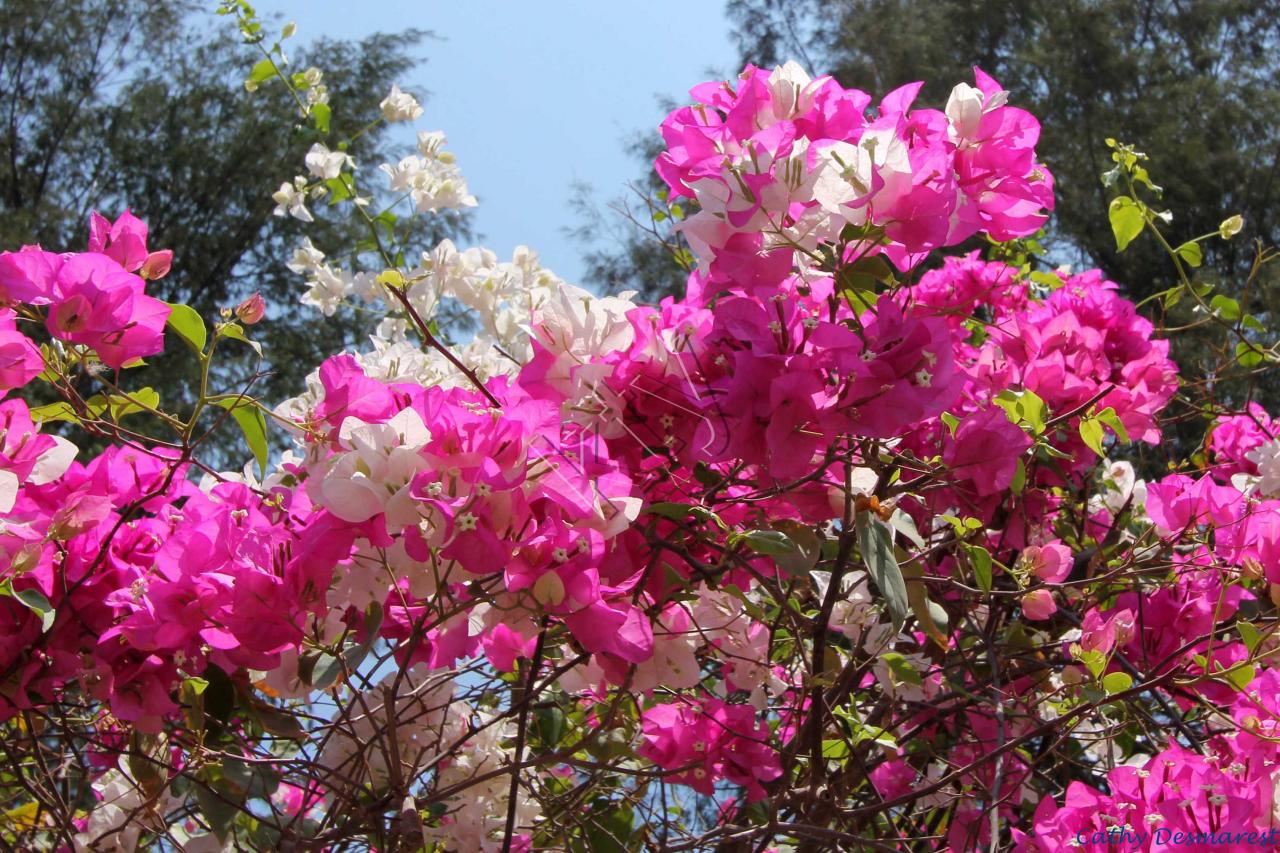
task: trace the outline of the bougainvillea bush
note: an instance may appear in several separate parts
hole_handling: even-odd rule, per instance
[[[701,85],[662,123],[664,203],[693,252],[686,292],[650,306],[561,282],[524,247],[506,261],[481,248],[404,246],[404,220],[475,203],[441,132],[420,132],[416,152],[377,170],[353,161],[328,130],[332,109],[316,71],[294,73],[246,4],[224,7],[263,54],[247,85],[288,87],[314,148],[275,196],[278,216],[351,215],[367,224],[367,239],[338,260],[302,244],[292,259],[307,308],[246,301],[211,318],[146,295],[171,262],[132,213],[92,217],[85,252],[25,246],[0,255],[0,719],[5,847],[66,850],[977,850],[1242,849],[1280,825],[1280,671],[1272,667],[1280,570],[1280,441],[1267,411],[1215,395],[1215,383],[1257,375],[1274,360],[1261,323],[1198,278],[1199,241],[1170,247],[1170,290],[1139,308],[1098,271],[1045,270],[1035,239],[1053,208],[1053,173],[1036,158],[1038,123],[984,72],[956,85],[943,111],[914,106],[918,83],[876,98],[787,64]],[[265,401],[217,365],[229,347],[269,348],[271,310],[373,311],[381,320],[368,348],[329,357],[290,401]],[[1164,241],[1164,216],[1137,151],[1114,144],[1110,218],[1120,248],[1136,238]],[[1157,322],[1180,300],[1223,339],[1223,363],[1177,368]],[[194,408],[175,412],[146,387],[147,356],[186,346],[202,377]],[[253,458],[241,472],[203,452],[212,430],[241,430]],[[393,88],[375,121],[412,122],[423,112],[412,96]],[[436,322],[445,308],[471,312],[468,332]],[[1167,431],[1175,416],[1206,438],[1190,446]],[[75,452],[84,435],[110,444],[92,459]]]

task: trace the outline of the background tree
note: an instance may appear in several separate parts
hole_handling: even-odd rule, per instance
[[[148,290],[163,299],[188,303],[207,318],[259,290],[271,308],[272,344],[265,354],[270,374],[256,386],[259,397],[274,401],[298,392],[308,365],[368,332],[366,320],[350,313],[323,319],[297,307],[303,280],[285,266],[302,233],[297,220],[273,216],[272,191],[304,170],[303,157],[317,136],[299,123],[297,107],[278,84],[250,95],[243,81],[260,54],[242,42],[233,24],[180,0],[73,0],[57,3],[15,0],[0,7],[0,244],[8,248],[34,242],[58,250],[83,248],[89,212],[95,208],[113,216],[128,206],[150,226],[152,247],[174,249],[173,272]],[[301,71],[314,63],[332,71],[323,79],[340,111],[334,111],[331,139],[350,137],[360,130],[352,117],[376,115],[378,100],[418,62],[414,53],[427,34],[412,30],[391,35],[378,33],[360,42],[319,40],[292,55],[290,70]],[[365,226],[348,216],[327,217],[322,202],[309,205],[322,227],[307,229],[315,245],[328,253],[357,244]],[[348,151],[364,168],[367,193],[385,184],[373,168],[389,156],[387,125],[378,125],[353,141]],[[427,249],[442,237],[467,234],[466,218],[453,214],[416,221],[415,244]],[[172,369],[151,372],[163,400],[179,399],[191,385],[189,360],[169,359]]]
[[[588,184],[579,186],[572,202],[580,223],[570,232],[583,246],[586,282],[607,293],[636,291],[640,300],[652,302],[683,291],[693,261],[687,243],[674,227],[686,211],[683,206],[669,204],[665,186],[651,166],[663,147],[663,140],[656,132],[646,131],[635,134],[624,143],[630,154],[648,167],[641,179],[630,182],[625,193],[615,198],[602,210],[595,202]]]

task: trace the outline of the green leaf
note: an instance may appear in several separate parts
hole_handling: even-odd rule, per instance
[[[954,437],[959,421],[957,417],[947,412],[943,412],[939,417],[948,428],[952,437]]]
[[[1175,250],[1176,254],[1186,262],[1190,266],[1194,268],[1201,266],[1203,259],[1203,255],[1202,250],[1198,243],[1190,241],[1178,246]]]
[[[1011,422],[1029,427],[1034,434],[1039,435],[1045,431],[1048,410],[1044,400],[1032,391],[1028,389],[1020,391],[1005,390],[994,398],[994,402],[1004,409]]]
[[[275,75],[275,67],[273,62],[269,59],[264,58],[256,63],[252,68],[246,82],[254,84],[259,84],[267,80]]]
[[[1082,418],[1079,425],[1079,434],[1084,443],[1100,457],[1105,455],[1103,448],[1104,431],[1101,423],[1093,418]]]
[[[49,404],[30,409],[29,415],[33,421],[47,423],[57,421],[63,421],[71,423],[79,423],[79,419],[70,403],[63,401],[57,401]]]
[[[952,515],[943,514],[938,517],[944,521],[952,525],[958,537],[962,537],[973,531],[980,530],[983,526],[981,520],[971,517],[960,518]]]
[[[773,557],[779,568],[792,575],[803,576],[815,567],[821,556],[822,541],[811,527],[795,520],[782,519],[772,522],[771,526],[777,531],[783,533],[795,547],[793,551]]]
[[[822,741],[822,757],[827,759],[840,760],[847,758],[850,753],[849,744],[843,739],[830,739]]]
[[[264,355],[261,344],[248,338],[243,329],[238,323],[228,323],[220,328],[221,336],[242,342],[251,347],[260,358]]]
[[[1033,391],[1027,389],[1020,394],[1018,404],[1018,411],[1023,420],[1032,427],[1033,432],[1038,435],[1045,431],[1048,411],[1045,401]]]
[[[1236,359],[1243,367],[1248,368],[1255,367],[1264,361],[1264,357],[1257,347],[1245,341],[1242,341],[1236,344],[1235,351]]]
[[[175,331],[183,341],[198,354],[203,354],[203,350],[207,340],[207,331],[203,320],[197,312],[189,306],[178,303],[168,303],[171,311],[166,325]]]
[[[1234,322],[1240,319],[1241,315],[1241,310],[1239,304],[1236,300],[1221,294],[1216,294],[1210,302],[1210,307],[1217,316],[1228,322]]]
[[[715,513],[702,506],[685,504],[674,502],[656,502],[645,507],[642,513],[656,515],[678,521],[683,521],[690,517],[705,521],[713,521],[723,528],[723,524]]]
[[[269,705],[263,704],[254,708],[255,715],[263,730],[275,736],[293,740],[305,740],[309,735],[296,717]]]
[[[246,442],[258,465],[261,473],[266,475],[268,459],[268,445],[266,435],[266,422],[261,410],[257,404],[244,398],[225,398],[214,401],[217,405],[228,410],[240,427],[245,438]]]
[[[1224,674],[1229,682],[1239,691],[1246,691],[1257,675],[1256,668],[1251,664],[1244,663],[1235,665],[1228,669]]]
[[[1133,684],[1133,678],[1127,673],[1118,671],[1109,673],[1102,678],[1101,683],[1103,689],[1107,695],[1114,695],[1130,689]]]
[[[304,684],[318,690],[324,690],[333,686],[342,675],[342,660],[329,652],[319,652],[303,655],[299,662],[299,675]]]
[[[342,177],[338,177],[324,181],[324,186],[328,189],[330,194],[328,203],[331,206],[354,197],[354,193],[349,182]]]
[[[153,388],[147,387],[123,395],[114,393],[107,398],[100,394],[90,397],[86,402],[89,412],[99,418],[105,413],[109,413],[109,420],[118,421],[125,415],[153,410],[159,406],[159,395]]]
[[[535,731],[542,744],[547,747],[554,747],[559,743],[565,729],[566,718],[564,712],[558,707],[538,708],[534,714],[534,723]]]
[[[310,106],[310,114],[317,130],[321,133],[328,134],[330,130],[331,108],[326,104],[317,103]]]
[[[886,652],[881,655],[881,659],[885,661],[896,682],[900,684],[904,683],[919,686],[923,684],[923,678],[902,654],[895,652]]]
[[[1024,491],[1027,477],[1025,464],[1023,458],[1018,458],[1015,473],[1010,485],[1011,490],[1015,495],[1019,495]]]
[[[384,613],[382,604],[375,600],[366,609],[363,629],[364,640],[348,649],[344,652],[343,657],[348,671],[355,672],[376,643],[383,620]]]
[[[787,556],[797,551],[798,547],[785,533],[775,530],[753,530],[745,533],[735,534],[730,540],[732,544],[744,544],[754,552],[771,556]]]
[[[231,827],[240,811],[236,797],[222,786],[212,787],[198,781],[193,781],[192,788],[198,807],[206,822],[220,841],[225,844]]]
[[[1091,650],[1085,650],[1075,644],[1071,650],[1076,659],[1085,666],[1095,678],[1099,677],[1107,664],[1107,656],[1101,652],[1095,649]]]
[[[890,518],[889,522],[897,531],[901,533],[918,548],[924,549],[926,544],[911,516],[900,508],[895,510]]]
[[[647,506],[642,510],[642,514],[651,514],[675,520],[683,520],[690,517],[692,506],[675,502],[655,502]]]
[[[905,581],[895,556],[891,529],[870,512],[859,512],[856,518],[856,529],[863,560],[875,585],[884,597],[894,620],[895,625],[900,626],[904,622],[909,611],[909,603]]]
[[[887,730],[878,726],[869,726],[858,720],[849,720],[853,740],[855,744],[870,740],[887,747],[896,749],[897,743],[893,735]]]
[[[1130,443],[1130,439],[1123,423],[1113,408],[1107,407],[1102,410],[1095,415],[1096,419],[1107,426],[1111,428],[1119,441],[1126,444]]]
[[[1145,222],[1141,206],[1132,198],[1124,196],[1112,200],[1109,207],[1109,218],[1118,251],[1123,251],[1135,237],[1139,235],[1143,229]]]
[[[984,592],[990,592],[993,587],[993,558],[989,551],[983,546],[966,544],[965,548],[974,572],[977,585]]]
[[[221,763],[223,782],[240,797],[248,797],[253,780],[253,775],[248,765],[244,762],[231,757],[225,757]]]
[[[157,797],[163,790],[167,782],[167,774],[154,755],[149,754],[150,750],[143,751],[142,739],[138,737],[135,741],[135,749],[130,752],[125,760],[130,774],[146,797]]]
[[[1253,654],[1264,637],[1255,626],[1250,623],[1241,621],[1236,623],[1236,628],[1250,654]]]
[[[231,715],[237,700],[235,683],[231,680],[227,673],[215,664],[209,663],[201,675],[209,683],[203,695],[206,714],[221,726],[225,726]]]
[[[209,685],[207,679],[191,677],[183,681],[179,690],[179,701],[188,727],[194,732],[201,733],[205,732],[205,717],[203,696]]]
[[[874,294],[878,285],[890,285],[896,282],[894,271],[881,255],[873,255],[860,259],[852,264],[842,265],[837,272],[837,283],[841,289],[850,289],[856,291],[859,295]]]
[[[45,595],[37,588],[28,588],[20,590],[13,590],[10,584],[6,583],[1,591],[13,597],[41,618],[42,632],[46,632],[51,628],[56,617],[56,611]]]
[[[634,827],[634,811],[628,803],[601,798],[595,801],[583,824],[583,839],[573,846],[574,853],[626,853],[636,834]]]

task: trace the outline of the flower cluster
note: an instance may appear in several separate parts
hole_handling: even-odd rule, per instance
[[[47,332],[58,341],[90,347],[104,365],[117,370],[140,358],[157,353],[163,348],[162,332],[169,313],[168,305],[145,294],[145,278],[160,278],[169,271],[171,251],[148,252],[146,248],[147,227],[126,211],[112,224],[95,214],[92,221],[89,252],[58,254],[32,246],[0,255],[0,300],[44,311]],[[12,363],[30,364],[34,359],[20,352]],[[19,339],[15,342],[20,351],[24,343]]]
[[[1056,850],[1117,827],[1200,832],[1275,823],[1275,642],[1252,622],[1280,588],[1280,449],[1261,407],[1222,416],[1212,431],[1204,470],[1179,469],[1147,483],[1116,453],[1162,441],[1160,416],[1179,384],[1166,341],[1099,271],[1039,273],[973,253],[922,267],[926,254],[980,233],[1001,242],[1034,234],[1052,207],[1052,176],[1036,159],[1037,123],[985,74],[954,89],[944,111],[912,108],[919,83],[874,99],[790,64],[700,86],[664,123],[658,169],[673,196],[697,203],[681,227],[699,260],[684,293],[648,307],[565,284],[521,246],[510,261],[447,241],[427,252],[344,256],[342,269],[307,240],[289,263],[308,282],[302,301],[331,316],[353,297],[381,316],[370,350],[326,358],[298,395],[269,409],[241,394],[203,394],[189,423],[109,388],[177,429],[174,442],[129,435],[86,462],[18,398],[0,401],[1,719],[72,709],[93,751],[88,813],[75,818],[75,845],[167,843],[165,815],[200,815],[184,832],[191,846],[395,843],[463,851],[586,849],[660,822],[665,845],[673,812],[717,814],[702,842],[730,832],[761,841],[778,832],[849,847],[869,832],[929,836],[935,849],[992,849],[1008,839],[1022,850]],[[0,255],[0,394],[44,377],[70,397],[72,365],[87,382],[161,350],[170,308],[143,292],[171,261],[146,247],[146,227],[126,212],[114,224],[94,215],[88,253],[60,255],[32,247]],[[195,424],[202,408],[228,411],[242,427],[269,412],[295,445],[258,475],[213,471],[196,457]],[[420,133],[418,153],[383,168],[399,203],[426,213],[475,204],[440,133]],[[276,193],[277,213],[310,222],[306,199],[333,192],[379,233],[343,146],[315,143],[299,178]],[[215,335],[241,338],[266,310],[252,297],[215,324]],[[413,121],[422,107],[396,88],[381,105],[385,121]],[[456,346],[440,323],[455,308],[473,320],[474,337]],[[1047,774],[1039,760],[1060,749],[1071,760]],[[24,332],[40,322],[51,338],[43,352]],[[1153,731],[1152,719],[1178,726],[1180,741]]]
[[[673,112],[661,126],[667,147],[655,164],[674,196],[695,198],[700,208],[683,230],[711,271],[730,275],[735,257],[779,249],[811,250],[835,242],[846,228],[882,227],[889,240],[883,250],[901,266],[909,265],[931,249],[955,244],[980,231],[1002,241],[1036,232],[1053,203],[1051,174],[1034,157],[1040,126],[1029,113],[1008,105],[1008,94],[985,73],[976,69],[976,87],[961,83],[954,88],[944,111],[911,108],[922,83],[901,87],[882,98],[870,117],[871,95],[842,87],[831,77],[813,79],[793,62],[770,71],[748,66],[736,82],[703,84],[691,91],[696,104]],[[763,264],[757,274],[768,275],[771,265]]]

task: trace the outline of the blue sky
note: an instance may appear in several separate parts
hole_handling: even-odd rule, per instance
[[[260,15],[296,21],[300,41],[318,36],[359,37],[375,31],[394,32],[414,27],[432,31],[438,37],[423,43],[424,62],[403,84],[427,96],[416,129],[443,130],[480,205],[475,218],[480,242],[506,258],[519,243],[539,251],[543,264],[573,283],[582,280],[581,245],[563,232],[578,221],[569,205],[575,180],[590,184],[599,207],[625,192],[626,181],[637,178],[640,166],[624,152],[621,142],[634,131],[652,129],[661,119],[660,96],[682,100],[690,87],[703,80],[730,77],[737,62],[721,0],[654,0],[632,4],[569,0],[535,3],[421,0],[417,2],[310,0],[264,0],[255,4]]]

